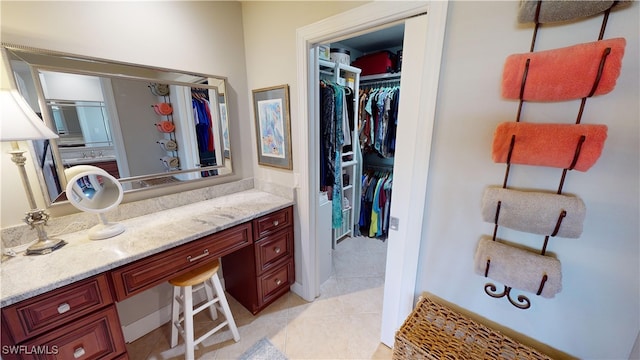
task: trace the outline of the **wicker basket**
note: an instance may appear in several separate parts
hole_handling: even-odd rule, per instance
[[[434,302],[426,296],[422,296],[412,313],[408,317],[396,335],[393,351],[393,359],[428,359],[433,360],[450,359],[552,359],[531,348],[511,339],[444,306]]]

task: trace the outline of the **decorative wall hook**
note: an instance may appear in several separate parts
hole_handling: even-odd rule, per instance
[[[522,309],[528,309],[530,306],[530,300],[524,295],[518,295],[515,300],[511,297],[511,293],[512,287],[505,285],[503,291],[498,293],[496,284],[490,283],[486,283],[484,287],[485,293],[490,296],[494,298],[498,298],[507,297],[510,303],[516,307]],[[546,284],[549,278],[546,272],[541,278],[536,293],[537,297],[541,295]],[[487,258],[485,267],[484,272],[484,277],[487,278],[489,277],[489,271],[491,267],[491,259]],[[534,291],[531,288],[530,291]]]
[[[512,288],[505,285],[502,293],[496,293],[497,289],[495,285],[491,283],[487,283],[484,288],[486,294],[492,297],[497,298],[501,298],[506,296],[510,303],[514,306],[520,309],[526,309],[530,308],[531,304],[530,300],[526,296],[521,294],[516,297],[517,301],[512,299],[511,292]]]

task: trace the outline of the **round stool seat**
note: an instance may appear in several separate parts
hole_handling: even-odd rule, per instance
[[[211,278],[219,269],[219,260],[216,260],[212,262],[195,269],[191,270],[184,274],[175,277],[169,280],[169,283],[175,286],[183,287],[196,285],[202,283],[206,280]]]

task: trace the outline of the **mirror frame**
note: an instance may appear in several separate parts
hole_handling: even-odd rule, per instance
[[[11,57],[9,53],[25,62],[29,67],[33,78],[35,71],[59,71],[65,73],[133,80],[215,90],[216,94],[225,96],[225,101],[227,124],[229,120],[228,81],[226,77],[116,61],[7,43],[1,42],[2,56],[6,56],[9,64]],[[152,174],[127,177],[117,179],[121,184],[141,182],[146,180],[170,178],[174,175],[194,173],[224,169],[229,171],[209,177],[205,176],[195,179],[172,182],[163,182],[142,187],[126,189],[125,194],[209,180],[234,175],[231,156],[232,146],[228,144],[229,150],[225,151],[222,129],[222,123],[220,123],[214,135],[214,139],[219,139],[222,152],[220,156],[221,164],[182,170],[175,170]],[[69,203],[69,200],[57,201],[51,199],[44,176],[43,169],[39,165],[38,153],[31,151],[39,181],[47,207]],[[62,195],[66,192],[67,179],[64,173],[64,166],[56,139],[51,139],[50,144],[51,155],[56,163],[56,173],[61,181]],[[34,79],[39,105],[45,124],[51,129],[55,129],[54,121],[47,110],[47,105],[42,86],[38,80]],[[214,84],[201,84],[205,81],[210,82],[215,79],[220,85]],[[224,88],[224,93],[220,94],[219,88],[221,84]],[[13,77],[13,67],[10,73]]]

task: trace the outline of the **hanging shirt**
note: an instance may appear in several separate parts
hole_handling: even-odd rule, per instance
[[[341,151],[344,140],[344,134],[342,130],[342,121],[338,119],[338,114],[342,115],[344,110],[343,106],[344,94],[343,88],[332,83],[335,93],[335,103],[336,121],[335,138],[336,150],[333,156],[335,164],[332,205],[332,224],[334,229],[342,227],[342,212],[343,208],[342,203],[342,160]]]
[[[320,170],[321,174],[320,183],[320,187],[332,187],[334,182],[335,170],[335,164],[333,156],[336,148],[335,137],[335,101],[334,88],[323,82],[320,88],[320,131],[321,135],[320,142],[321,154],[320,163]],[[331,201],[333,193],[328,194]]]
[[[379,218],[381,209],[379,205],[379,200],[380,190],[384,182],[383,178],[378,180],[375,188],[374,195],[372,210],[371,215],[371,223],[369,232],[369,236],[372,237],[378,236],[377,235],[380,230],[381,223]]]
[[[210,136],[211,136],[210,129],[209,118],[203,103],[199,100],[194,98],[192,100],[192,105],[194,114],[194,118],[197,121],[195,126],[199,152],[204,152],[209,150]]]

